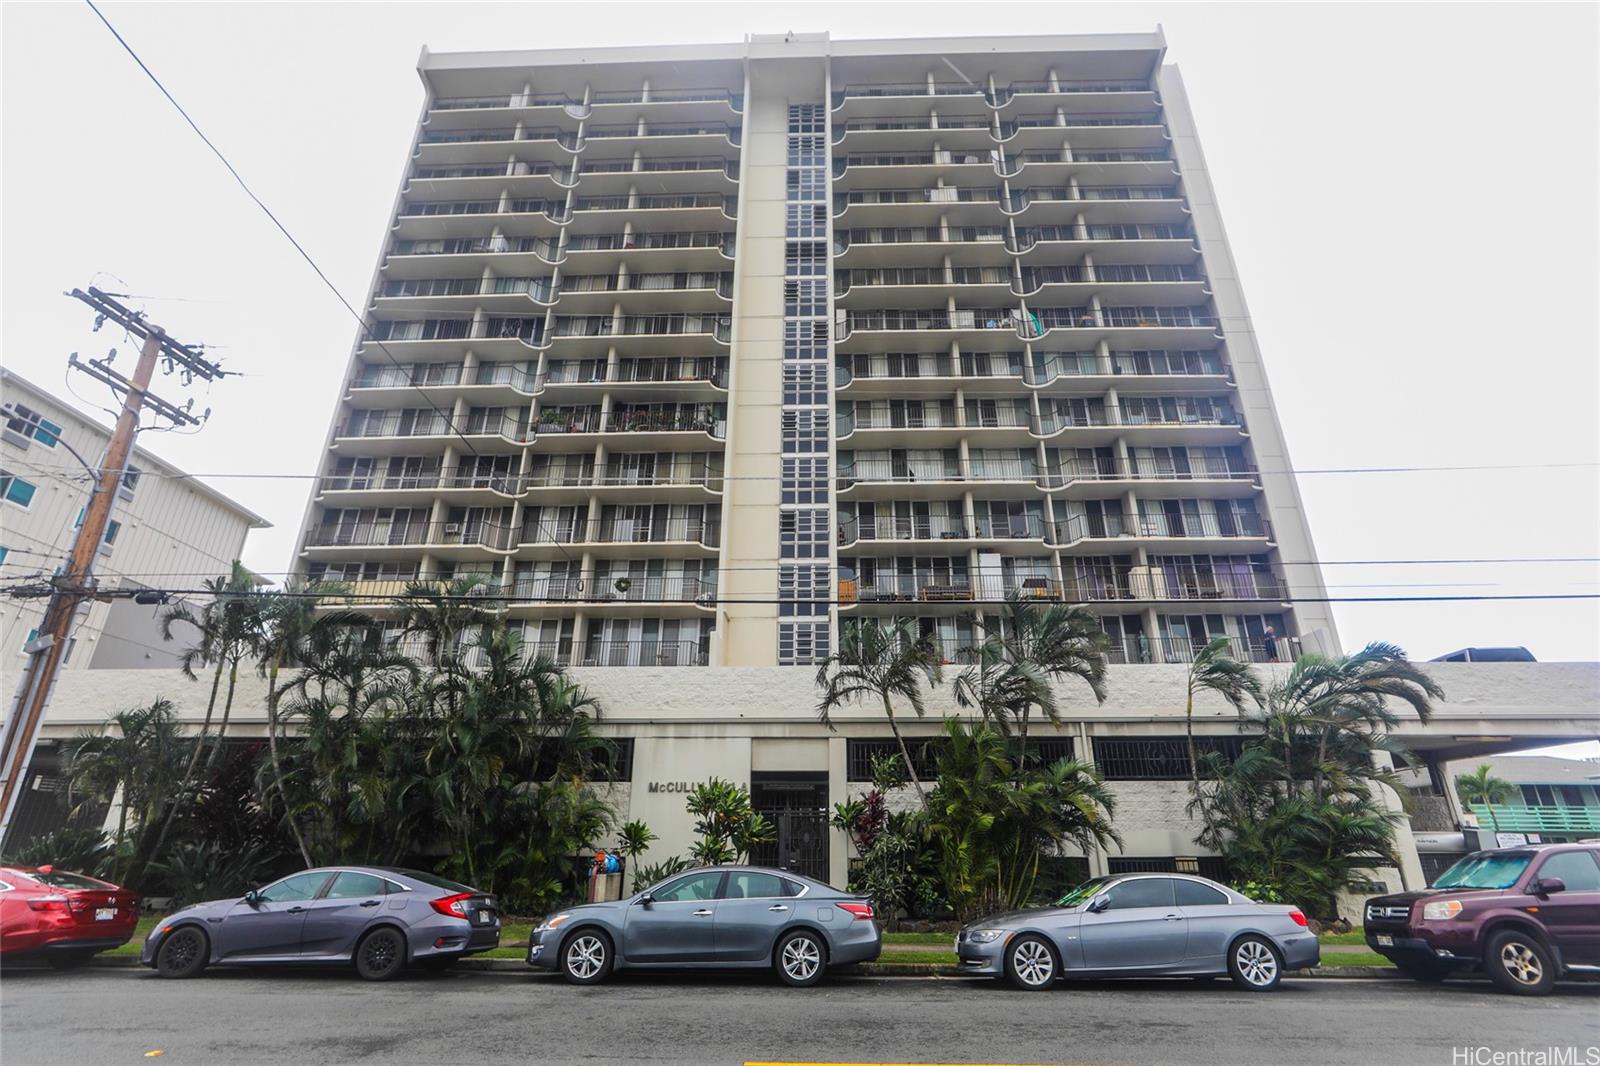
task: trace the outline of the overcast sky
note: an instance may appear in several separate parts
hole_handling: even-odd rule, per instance
[[[1182,68],[1296,469],[1580,463],[1598,460],[1596,14],[1594,5],[1265,5],[1009,3],[612,5],[565,4],[105,4],[108,16],[356,306],[363,305],[423,95],[414,67],[419,51],[738,40],[745,33],[828,30],[839,37],[1166,30],[1169,60]],[[117,339],[89,332],[89,315],[61,291],[91,283],[129,293],[178,339],[209,344],[240,375],[200,394],[216,415],[198,436],[146,435],[141,442],[276,523],[251,537],[244,561],[260,573],[285,572],[354,335],[354,323],[81,3],[4,6],[3,361],[27,377],[62,392],[66,354],[100,355]],[[1551,469],[1303,476],[1300,483],[1323,560],[1593,557],[1600,553],[1600,497],[1595,466]],[[1600,613],[1593,600],[1339,605],[1335,612],[1345,646],[1390,639],[1421,659],[1467,645],[1526,645],[1542,660],[1600,659]],[[1326,566],[1333,596],[1600,592],[1595,564]]]

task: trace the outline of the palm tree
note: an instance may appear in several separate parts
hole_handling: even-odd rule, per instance
[[[492,591],[485,576],[475,573],[442,581],[410,581],[396,603],[396,619],[406,634],[414,634],[423,638],[431,665],[442,668],[460,662],[462,635],[499,617],[491,601],[480,599]]]
[[[895,699],[905,702],[919,719],[926,714],[923,685],[934,686],[942,680],[941,658],[932,641],[916,632],[914,621],[895,619],[879,624],[865,622],[841,628],[839,649],[819,666],[816,682],[823,692],[816,707],[820,721],[832,729],[831,712],[845,704],[874,699],[880,701],[912,784],[925,808],[928,800],[895,715]]]
[[[1498,826],[1495,814],[1495,805],[1509,802],[1520,794],[1516,784],[1494,776],[1492,764],[1485,762],[1479,765],[1474,772],[1455,775],[1454,783],[1459,801],[1470,809],[1474,804],[1486,807],[1491,823],[1491,831],[1498,834]]]
[[[1219,695],[1233,706],[1237,714],[1242,718],[1246,712],[1245,701],[1252,700],[1258,708],[1263,703],[1263,686],[1251,666],[1232,658],[1230,638],[1219,636],[1210,641],[1196,653],[1187,670],[1186,687],[1186,730],[1187,750],[1191,771],[1191,793],[1199,794],[1200,771],[1193,729],[1195,694],[1205,691]]]
[[[630,871],[634,865],[634,860],[643,855],[659,838],[644,821],[634,820],[626,823],[619,829],[617,843],[613,850],[625,861],[625,872]]]
[[[287,809],[289,799],[284,789],[282,762],[279,747],[279,705],[285,690],[279,685],[281,669],[295,660],[301,650],[316,631],[366,623],[367,619],[349,612],[318,611],[319,600],[346,592],[342,583],[291,580],[280,591],[258,593],[252,613],[251,651],[256,660],[258,674],[267,679],[266,710],[268,733],[269,762],[274,786]],[[312,865],[311,857],[296,819],[287,817],[289,829],[307,866]]]
[[[1013,592],[1007,599],[999,625],[988,634],[979,649],[978,660],[954,681],[956,699],[961,706],[974,707],[1005,731],[1013,720],[1025,748],[1031,712],[1036,707],[1053,725],[1061,722],[1054,684],[1072,676],[1088,684],[1098,703],[1106,699],[1105,677],[1109,639],[1094,615],[1080,607],[1058,604],[1043,608]]]
[[[74,814],[92,802],[110,802],[121,788],[122,799],[115,839],[115,861],[121,862],[131,812],[142,837],[157,825],[161,811],[180,775],[186,741],[176,723],[170,700],[159,698],[147,706],[125,710],[112,715],[104,730],[84,734],[71,749],[67,770],[69,805],[77,792],[86,793],[83,800],[73,805]]]

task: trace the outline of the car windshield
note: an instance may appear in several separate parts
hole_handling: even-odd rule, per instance
[[[1109,883],[1109,878],[1102,877],[1093,879],[1075,887],[1055,902],[1056,907],[1070,907],[1079,905],[1085,902],[1096,894]]]
[[[1481,853],[1467,856],[1453,865],[1435,880],[1432,887],[1446,889],[1478,888],[1485,889],[1504,889],[1514,884],[1532,860],[1533,852],[1513,852],[1509,853]]]

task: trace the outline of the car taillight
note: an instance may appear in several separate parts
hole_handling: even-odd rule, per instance
[[[61,896],[45,896],[27,900],[29,908],[35,911],[58,911],[65,912],[69,910],[69,905],[67,897]]]
[[[852,915],[855,921],[870,920],[874,918],[873,908],[869,904],[861,903],[839,903],[835,905],[841,910]]]
[[[436,911],[448,917],[467,918],[466,901],[471,898],[472,893],[459,893],[446,896],[430,901],[431,907]]]
[[[1308,922],[1306,917],[1300,910],[1292,910],[1289,914],[1289,918],[1298,925],[1304,927],[1308,926]]]

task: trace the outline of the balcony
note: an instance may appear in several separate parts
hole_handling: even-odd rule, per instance
[[[1500,831],[1593,836],[1600,832],[1600,806],[1563,806],[1495,805],[1491,807],[1474,803],[1470,808],[1480,827],[1488,828],[1492,825]]]
[[[942,266],[944,257],[958,250],[967,265],[1009,265],[1012,258],[1007,246],[1009,235],[1003,225],[930,225],[926,226],[877,226],[834,230],[833,251],[839,266],[858,267],[884,266],[897,267],[920,266],[927,267]]]
[[[564,162],[514,158],[508,161],[419,163],[414,165],[403,190],[405,195],[424,192],[466,197],[497,197],[508,190],[524,194],[540,191],[561,192],[575,187],[577,180],[576,166]]]
[[[580,655],[578,666],[707,666],[709,653],[699,643],[690,641],[666,642],[655,640],[591,640],[586,643]]]
[[[1199,637],[1175,636],[1148,636],[1137,634],[1113,641],[1107,650],[1108,661],[1120,664],[1188,664],[1218,635],[1210,634]],[[1256,663],[1291,662],[1300,654],[1301,646],[1298,637],[1276,636],[1270,648],[1263,637],[1244,639],[1234,636],[1228,638],[1228,652],[1236,661]]]
[[[646,272],[721,272],[734,257],[735,237],[732,232],[714,231],[661,232],[639,231],[622,233],[569,235],[563,250],[564,257],[571,260],[574,272],[607,274],[614,273],[625,263],[647,266]]]
[[[634,559],[637,555],[637,545],[651,545],[651,554],[666,557],[688,557],[715,553],[720,544],[720,522],[716,517],[697,517],[637,519],[607,518],[600,522],[594,535],[588,542],[592,552],[618,558]]]
[[[886,516],[870,519],[848,517],[841,520],[837,527],[837,540],[841,547],[863,542],[953,541],[962,541],[972,539],[969,524],[963,516],[911,516],[905,517]]]
[[[743,94],[723,87],[697,88],[642,88],[598,91],[590,94],[590,106],[596,120],[659,121],[699,116],[707,112],[730,111],[736,114],[743,113]]]
[[[1175,444],[1233,444],[1247,434],[1242,415],[1223,404],[1213,404],[1203,397],[1162,397],[1142,406],[1131,397],[1119,407],[1101,407],[1097,401],[1046,402],[1040,414],[1029,416],[1031,436],[1043,440],[1063,440],[1077,446],[1109,444],[1120,436],[1142,445]]]
[[[317,526],[307,530],[305,544],[307,548],[358,548],[368,551],[387,548],[427,549],[431,552],[443,550],[447,556],[450,548],[480,548],[504,552],[513,546],[513,529],[483,521],[425,522],[385,521],[365,523],[345,523]]]
[[[590,573],[582,579],[568,575],[518,575],[513,585],[511,597],[520,604],[551,606],[565,605],[588,608],[598,605],[610,607],[649,606],[659,611],[662,606],[683,605],[695,606],[697,614],[714,609],[717,586],[715,581],[678,574],[636,576],[623,573],[597,575]]]
[[[1265,518],[1250,512],[1181,515],[1175,514],[1128,515],[1115,513],[1094,516],[1080,515],[1052,523],[1046,533],[1047,542],[1059,547],[1069,547],[1086,542],[1138,538],[1149,540],[1183,540],[1184,550],[1199,551],[1208,550],[1210,542],[1217,542],[1216,549],[1220,551],[1237,550],[1239,541],[1260,541],[1263,549],[1272,539],[1269,524]]]
[[[399,238],[421,239],[469,236],[485,236],[491,228],[508,226],[519,231],[518,236],[536,235],[555,236],[570,218],[564,200],[533,198],[506,201],[492,200],[459,200],[409,201],[403,204],[396,217],[392,232]]]
[[[659,226],[676,230],[720,227],[723,222],[735,220],[737,216],[737,197],[717,192],[687,192],[672,194],[623,194],[581,197],[574,203],[572,216],[575,230],[583,230],[587,225],[614,226],[619,220],[612,216],[621,215],[621,221],[631,221],[637,229],[651,229]]]
[[[575,358],[585,355],[605,355],[619,340],[624,341],[630,355],[696,355],[709,344],[728,344],[731,339],[731,317],[723,314],[703,313],[664,313],[660,314],[641,314],[559,315],[554,320],[552,358]]]
[[[517,312],[533,312],[553,305],[557,296],[550,276],[524,277],[509,276],[488,278],[468,277],[393,278],[383,282],[374,301],[374,307],[387,310],[401,308],[410,311],[450,311],[458,314],[480,308],[486,311]]]
[[[545,237],[519,237],[491,236],[436,239],[403,239],[394,241],[383,263],[384,278],[422,279],[439,276],[443,272],[458,276],[490,269],[505,275],[519,275],[558,265],[566,258],[556,239]]]
[[[1085,379],[1160,378],[1164,390],[1178,392],[1214,390],[1231,380],[1231,370],[1218,350],[1176,350],[1152,349],[1135,351],[1112,351],[1105,360],[1090,352],[1034,352],[1035,364],[1025,369],[1024,380],[1032,388],[1051,391],[1079,380],[1097,391],[1109,384],[1108,380],[1089,381]]]
[[[670,123],[652,124],[637,122],[626,124],[595,124],[584,127],[583,146],[606,151],[638,149],[657,154],[692,154],[698,151],[715,150],[724,145],[736,148],[740,145],[741,128],[724,123]]]
[[[550,396],[552,402],[572,403],[597,402],[606,394],[621,400],[641,400],[703,402],[726,394],[728,380],[727,357],[718,355],[650,358],[625,358],[609,364],[600,359],[550,362],[535,384],[536,393]]]
[[[563,310],[601,312],[612,312],[622,294],[628,294],[631,305],[646,304],[653,312],[686,313],[718,311],[732,302],[733,274],[723,271],[686,271],[649,273],[630,271],[598,274],[569,275],[563,278],[560,291]]]
[[[526,316],[491,316],[476,320],[469,318],[384,319],[371,323],[368,338],[361,343],[381,345],[391,359],[407,357],[421,361],[463,357],[469,348],[487,357],[507,359],[532,358],[537,351],[548,346],[544,312]]]
[[[718,191],[728,191],[739,182],[739,163],[719,156],[645,158],[641,155],[615,159],[584,158],[578,168],[578,177],[586,194],[626,193],[646,175],[651,194],[705,193],[719,187]]]
[[[511,126],[498,127],[438,129],[423,127],[414,156],[418,165],[502,162],[513,145],[521,158],[569,166],[585,146],[576,131],[550,126]]]
[[[1262,571],[1235,571],[1177,567],[1141,566],[1120,568],[1090,575],[1075,573],[1066,580],[1065,595],[1072,602],[1106,602],[1129,601],[1235,603],[1284,602],[1288,590],[1278,575]]]

